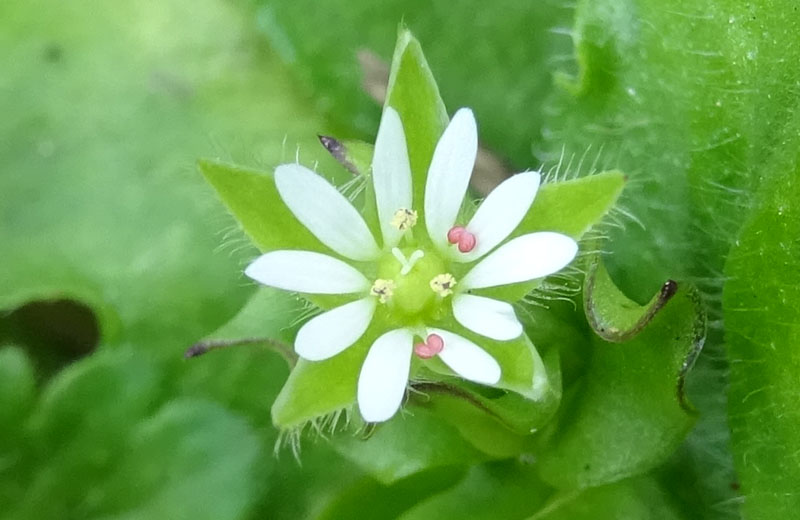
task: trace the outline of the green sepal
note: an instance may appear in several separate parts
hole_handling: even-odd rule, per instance
[[[328,359],[320,361],[310,361],[300,358],[272,406],[273,423],[280,429],[290,429],[301,428],[308,422],[351,407],[356,401],[358,377],[364,360],[370,347],[377,338],[389,329],[380,319],[374,318],[368,329],[360,339],[340,353]]]
[[[449,120],[445,106],[439,94],[438,87],[417,40],[407,29],[401,26],[393,57],[385,105],[394,108],[399,114],[405,130],[409,158],[412,174],[413,198],[413,207],[422,209],[428,168],[436,145]],[[420,212],[420,222],[416,225],[423,230],[424,216]]]
[[[529,435],[546,425],[557,411],[561,395],[561,387],[558,350],[552,349],[545,354],[544,361],[552,391],[542,399],[535,401],[524,397],[516,392],[492,391],[478,385],[461,380],[438,382],[418,383],[414,385],[415,392],[411,393],[409,403],[415,407],[423,407],[431,409],[458,429],[462,436],[480,450],[495,458],[504,458],[516,456],[528,449]]]
[[[626,178],[621,171],[611,170],[571,180],[542,184],[530,209],[513,233],[512,237],[539,231],[552,231],[565,234],[579,240],[612,209],[624,189]]]
[[[494,387],[515,392],[533,401],[540,401],[548,399],[556,399],[560,394],[560,388],[555,388],[546,370],[543,362],[536,348],[525,333],[513,340],[507,341],[499,341],[490,339],[472,332],[457,323],[455,319],[451,317],[438,322],[436,326],[459,335],[473,342],[492,356],[499,363],[501,370],[501,379]],[[419,364],[439,374],[459,377],[437,356]]]
[[[612,170],[567,181],[542,184],[531,207],[510,238],[541,231],[551,231],[565,234],[576,240],[581,240],[587,232],[600,222],[614,207],[625,185],[625,177],[620,171]],[[475,292],[486,296],[511,302],[516,302],[541,284],[543,280],[539,279],[528,282],[481,290]]]
[[[326,247],[303,226],[291,212],[281,198],[275,185],[273,173],[254,170],[207,160],[200,160],[197,165],[205,178],[215,189],[219,196],[236,219],[243,230],[258,248],[265,252],[278,249],[296,249],[321,252],[331,254],[330,250]]]

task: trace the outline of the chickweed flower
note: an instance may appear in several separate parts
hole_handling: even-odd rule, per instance
[[[387,326],[372,344],[361,368],[357,388],[358,408],[366,421],[377,422],[391,418],[402,405],[414,355],[423,363],[436,356],[463,379],[486,385],[497,384],[502,374],[497,360],[459,331],[438,326],[449,315],[462,327],[492,340],[507,341],[519,337],[524,331],[511,304],[473,292],[533,280],[559,271],[574,259],[579,246],[572,238],[556,232],[537,232],[509,238],[531,206],[541,181],[538,172],[523,172],[509,178],[492,191],[469,219],[464,201],[477,152],[477,126],[471,109],[461,109],[455,114],[437,144],[428,171],[422,207],[414,207],[411,171],[403,125],[397,112],[389,106],[384,111],[375,144],[371,176],[377,219],[378,238],[349,200],[318,174],[298,164],[280,165],[274,173],[279,196],[297,219],[334,254],[297,250],[277,250],[262,255],[246,268],[246,275],[265,285],[309,295],[341,295],[348,302],[315,316],[299,329],[294,346],[299,356],[310,361],[321,361],[337,355],[360,339],[379,312]]]

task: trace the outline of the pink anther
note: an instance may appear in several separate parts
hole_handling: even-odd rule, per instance
[[[465,227],[458,226],[454,227],[448,232],[447,237],[448,241],[452,244],[457,244],[460,240],[463,235],[466,231]]]
[[[458,244],[458,248],[460,252],[465,253],[472,251],[476,244],[476,238],[474,234],[468,231],[463,227],[459,226],[455,226],[448,232],[447,237],[448,241],[452,244]]]
[[[444,341],[438,334],[430,334],[424,343],[419,343],[414,346],[414,352],[421,358],[428,359],[440,353],[444,347]]]
[[[467,253],[473,250],[476,244],[476,239],[475,235],[469,232],[465,231],[458,242],[458,247],[459,251],[463,253]]]

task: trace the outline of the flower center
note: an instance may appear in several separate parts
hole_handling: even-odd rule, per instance
[[[437,302],[436,293],[431,290],[430,281],[445,270],[441,260],[436,254],[418,249],[404,248],[406,249],[394,248],[391,254],[384,257],[379,264],[378,277],[370,293],[377,295],[374,291],[379,281],[392,281],[391,293],[382,302],[388,303],[390,309],[408,316],[415,316],[425,311],[433,304]]]

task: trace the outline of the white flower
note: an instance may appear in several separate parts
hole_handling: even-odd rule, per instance
[[[455,373],[467,380],[490,385],[499,382],[502,370],[494,358],[473,342],[453,332],[434,326],[438,316],[450,306],[457,322],[476,333],[495,340],[511,340],[522,334],[522,327],[509,303],[469,293],[474,290],[528,281],[554,273],[570,263],[578,249],[574,239],[554,232],[540,232],[519,236],[502,243],[513,232],[531,206],[541,181],[537,171],[514,175],[492,191],[465,226],[456,226],[477,153],[477,127],[471,111],[463,108],[456,113],[437,144],[428,172],[422,214],[415,212],[410,168],[403,125],[396,110],[386,107],[376,140],[371,170],[382,242],[380,246],[359,213],[334,187],[312,171],[294,163],[277,167],[274,177],[280,196],[294,215],[321,242],[345,260],[317,252],[284,250],[266,253],[253,262],[244,272],[262,284],[300,293],[352,295],[353,301],[314,317],[299,330],[294,347],[300,356],[312,362],[331,358],[356,342],[365,333],[379,305],[396,326],[378,336],[370,348],[359,375],[357,399],[362,416],[371,423],[391,418],[401,406],[409,376],[412,353],[424,359],[437,355]],[[427,234],[414,226],[423,219]],[[451,271],[466,273],[458,280]],[[466,265],[480,260],[470,270]]]

